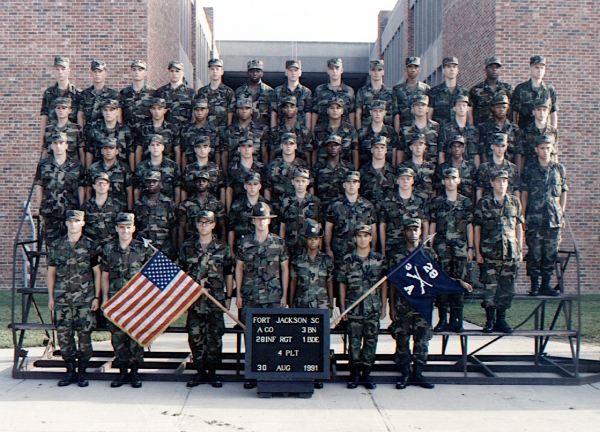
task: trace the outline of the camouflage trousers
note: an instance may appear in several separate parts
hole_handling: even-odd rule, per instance
[[[54,312],[57,329],[57,336],[62,356],[65,361],[74,361],[78,358],[83,361],[89,361],[92,356],[93,352],[91,341],[91,332],[94,327],[95,323],[94,317],[90,310],[89,305],[76,306],[72,305],[60,305],[56,304]],[[78,345],[75,339],[75,332],[77,335]]]
[[[452,252],[451,248],[443,247],[435,247],[434,249],[440,258],[438,262],[444,272],[450,277],[468,282],[467,259],[466,257],[456,257]],[[435,305],[438,308],[462,308],[464,303],[464,294],[445,294],[443,295],[436,296]]]
[[[246,318],[246,312],[247,308],[279,308],[281,303],[280,302],[266,303],[261,304],[261,303],[244,300],[242,310],[241,308],[240,315],[240,321],[245,324]]]
[[[418,312],[405,300],[396,301],[395,308],[397,318],[389,328],[392,335],[396,342],[396,347],[394,356],[394,360],[397,365],[409,365],[413,359],[426,364],[428,352],[428,346],[433,334],[432,329],[422,315]],[[410,338],[411,334],[413,338],[413,348],[411,356],[410,343]]]
[[[144,348],[140,345],[125,332],[111,322],[109,322],[108,327],[111,334],[111,342],[115,355],[116,360],[115,362],[118,367],[125,367],[137,365],[143,361]]]
[[[67,234],[65,219],[48,216],[44,216],[44,220],[42,230],[42,236],[46,244],[46,248],[55,240]]]
[[[481,266],[480,282],[484,285],[484,289],[482,307],[486,308],[490,307],[502,310],[510,308],[512,299],[515,294],[515,281],[517,277],[519,266],[519,261],[515,259],[497,260],[484,259],[484,262]]]
[[[527,270],[527,274],[531,277],[551,277],[554,271],[554,264],[558,257],[558,251],[561,240],[561,232],[560,228],[541,229],[529,228],[526,232],[526,243],[528,248],[528,252],[526,256]]]
[[[349,318],[347,322],[347,330],[349,341],[349,346],[350,364],[353,366],[372,366],[375,360],[376,349],[379,331],[379,318]]]
[[[188,312],[186,324],[186,328],[188,335],[188,341],[195,365],[198,371],[206,368],[209,363],[221,363],[222,343],[222,338],[225,328],[223,313],[220,309],[217,311],[211,311],[207,313],[198,313],[191,308]]]

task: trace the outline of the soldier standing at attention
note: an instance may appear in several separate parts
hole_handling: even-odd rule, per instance
[[[227,172],[226,205],[227,213],[231,214],[232,203],[241,198],[245,195],[245,183],[248,175],[257,173],[259,176],[264,176],[265,165],[260,162],[254,160],[254,141],[250,138],[243,138],[238,145],[237,151],[239,154],[239,160],[235,162],[230,162]]]
[[[512,102],[513,114],[513,120],[522,130],[534,122],[534,118],[533,111],[535,107],[533,101],[540,100],[549,100],[550,124],[557,129],[558,119],[558,109],[556,92],[554,88],[551,84],[547,84],[543,81],[546,71],[546,59],[542,56],[536,55],[531,57],[530,62],[530,72],[531,78],[527,81],[517,85],[513,94]]]
[[[342,138],[341,158],[350,161],[357,167],[359,167],[359,148],[357,132],[351,124],[344,120],[343,114],[345,103],[341,98],[335,98],[327,101],[328,108],[327,109],[328,122],[320,122],[314,129],[315,146],[314,147],[312,165],[324,160],[326,156],[325,145],[325,141],[332,135],[336,135]]]
[[[138,128],[137,146],[135,152],[136,168],[142,160],[146,160],[150,157],[149,144],[150,146],[152,136],[159,135],[163,137],[163,142],[164,148],[163,152],[165,157],[175,162],[179,167],[181,164],[181,152],[179,127],[175,123],[166,121],[167,107],[167,101],[163,98],[155,98],[151,100],[151,106],[150,111],[153,119],[145,123]]]
[[[72,112],[73,99],[58,97],[52,103],[54,108],[53,112],[55,119],[47,125],[43,137],[42,158],[47,158],[51,150],[52,138],[54,134],[63,132],[67,134],[67,140],[68,144],[67,153],[68,157],[78,160],[83,164],[85,163],[85,152],[84,148],[85,142],[83,135],[82,128],[69,120]]]
[[[81,387],[85,387],[89,384],[85,377],[86,369],[93,354],[91,339],[91,331],[95,323],[95,318],[91,312],[100,309],[100,248],[98,244],[81,234],[85,224],[83,211],[69,210],[66,215],[67,235],[54,241],[48,251],[47,283],[49,298],[49,309],[54,312],[58,339],[62,356],[66,364],[67,373],[63,380],[58,382],[58,386],[63,387],[75,382]],[[78,358],[77,377],[75,377],[75,363]],[[74,340],[77,332],[78,345]]]
[[[275,128],[277,124],[283,122],[283,106],[285,98],[295,97],[298,116],[298,123],[312,131],[312,91],[308,88],[299,83],[302,73],[300,60],[289,60],[285,62],[287,82],[279,86],[274,89],[275,97],[273,101],[271,119],[271,127]]]
[[[440,195],[445,189],[443,182],[445,171],[450,168],[454,168],[459,171],[460,179],[458,186],[458,193],[468,198],[473,204],[475,201],[475,185],[477,169],[473,162],[467,161],[463,157],[465,150],[465,138],[460,135],[455,135],[449,142],[449,151],[451,158],[447,161],[437,166],[435,174],[434,187]]]
[[[273,88],[261,81],[264,74],[264,63],[260,60],[250,60],[247,65],[248,82],[237,88],[235,92],[236,99],[247,98],[251,100],[253,109],[252,120],[257,123],[269,127],[272,121],[271,114],[271,107],[275,98],[275,94]]]
[[[370,113],[374,100],[384,101],[388,108],[388,112],[384,118],[384,123],[392,127],[395,114],[396,105],[393,92],[391,88],[385,86],[383,81],[384,75],[384,60],[370,60],[369,65],[370,69],[369,73],[370,77],[370,84],[359,89],[356,96],[355,126],[357,130],[369,125],[372,119]]]
[[[341,154],[342,138],[336,135],[330,135],[325,141],[325,147],[327,155],[326,159],[313,165],[313,169],[315,180],[315,188],[316,194],[321,200],[323,210],[327,210],[332,200],[340,196],[344,193],[343,185],[347,173],[356,169],[352,163],[341,158]]]
[[[421,70],[419,57],[406,57],[405,63],[406,80],[403,82],[393,87],[393,91],[396,103],[396,113],[394,117],[394,128],[398,134],[402,126],[408,126],[412,123],[411,102],[414,98],[420,95],[426,95],[430,89],[429,85],[418,80],[418,76]]]
[[[168,66],[169,76],[169,83],[157,89],[155,93],[155,97],[164,99],[167,102],[169,109],[166,115],[167,122],[175,124],[177,128],[181,128],[192,122],[192,101],[196,96],[196,91],[187,85],[183,63],[174,60],[170,62]]]
[[[150,109],[151,107],[151,101],[154,97],[156,89],[147,84],[147,65],[145,61],[141,60],[134,60],[131,64],[131,73],[132,85],[121,90],[119,99],[121,106],[123,118],[123,123],[129,127],[136,136],[138,127],[151,119]]]
[[[329,76],[329,81],[316,87],[313,93],[312,112],[313,110],[312,121],[312,129],[314,131],[316,125],[320,123],[327,123],[328,119],[328,106],[330,100],[335,99],[340,99],[345,103],[342,105],[343,111],[343,119],[348,122],[354,127],[355,123],[355,93],[353,89],[342,82],[343,67],[341,58],[332,58],[327,61],[327,72]]]
[[[203,98],[194,100],[192,105],[193,109],[193,118],[194,122],[184,127],[181,131],[180,141],[182,157],[182,163],[181,167],[183,171],[189,164],[197,162],[194,143],[200,138],[208,138],[208,142],[210,146],[208,156],[209,161],[220,165],[221,143],[221,132],[213,124],[208,121],[209,107],[207,99]]]
[[[553,139],[553,161],[558,162],[558,130],[548,122],[548,117],[550,101],[546,99],[534,100],[534,121],[518,131],[517,136],[517,151],[522,153],[521,165],[518,172],[522,173],[525,167],[530,164],[537,161],[536,145],[541,136],[547,135]]]
[[[373,143],[383,136],[387,139],[387,152],[385,157],[387,162],[391,165],[396,166],[398,162],[396,154],[399,144],[398,139],[398,135],[392,126],[384,123],[384,119],[387,114],[387,107],[391,107],[385,101],[379,100],[375,100],[371,102],[370,115],[371,123],[364,126],[358,131],[358,137],[360,157],[360,165],[361,167],[371,162],[372,156],[371,151]]]
[[[473,261],[474,254],[473,250],[474,246],[472,218],[472,202],[470,198],[459,194],[458,187],[461,181],[459,170],[455,168],[448,168],[444,173],[442,182],[445,188],[441,195],[434,198],[431,204],[430,223],[430,232],[438,234],[431,241],[431,245],[440,259],[438,262],[445,273],[452,278],[464,281],[468,280],[468,273],[467,264]],[[433,330],[437,332],[442,331],[463,332],[463,306],[464,294],[447,294],[436,296],[436,302],[440,320]],[[449,308],[451,320],[447,321],[447,314]]]
[[[54,60],[54,71],[57,81],[54,85],[47,88],[44,93],[42,99],[42,104],[40,113],[41,117],[41,124],[40,128],[43,140],[46,129],[49,123],[56,122],[57,118],[56,114],[53,109],[57,105],[53,104],[56,98],[66,98],[71,100],[71,104],[72,110],[69,114],[68,121],[75,124],[77,123],[77,98],[80,90],[70,83],[69,79],[70,71],[70,62],[68,58],[62,57],[56,57]]]
[[[508,120],[508,115],[510,104],[508,97],[503,94],[498,94],[491,100],[491,111],[492,117],[486,122],[478,125],[480,138],[480,147],[479,152],[483,162],[488,161],[492,157],[491,144],[494,135],[498,133],[502,133],[507,135],[508,147],[505,157],[519,168],[522,164],[522,155],[518,152],[522,150],[518,147],[517,140],[519,128],[516,124],[512,123]]]
[[[235,109],[235,94],[233,90],[222,83],[222,78],[224,71],[224,64],[223,60],[213,58],[208,61],[210,83],[198,90],[197,95],[197,99],[207,99],[209,106],[209,114],[208,121],[220,130],[221,135],[225,128],[232,123]]]
[[[233,289],[233,262],[229,247],[225,242],[214,237],[213,232],[216,226],[216,218],[214,213],[210,211],[202,211],[198,215],[195,225],[199,235],[193,236],[182,245],[179,257],[179,263],[182,269],[221,303],[225,307],[229,310]],[[222,388],[222,381],[216,374],[217,366],[221,363],[222,347],[222,337],[224,333],[225,325],[222,310],[203,294],[189,309],[186,324],[189,344],[197,374],[187,383],[187,387],[194,387],[208,382],[215,388]]]
[[[388,290],[387,282],[383,282],[380,287],[369,295],[343,318],[347,323],[347,332],[349,340],[350,378],[347,386],[350,390],[357,388],[359,381],[369,390],[377,388],[370,375],[375,358],[380,320],[385,318]],[[340,306],[343,311],[349,307],[364,294],[384,276],[386,271],[386,261],[384,257],[371,249],[372,235],[373,230],[371,225],[359,224],[353,230],[354,241],[356,245],[355,249],[344,256],[337,274],[337,280],[340,285]]]
[[[102,272],[101,280],[103,303],[105,303],[127,284],[126,283],[138,273],[142,267],[153,255],[152,250],[141,241],[133,238],[135,230],[135,215],[131,213],[121,213],[117,216],[116,225],[116,230],[118,234],[118,239],[110,242],[103,248],[100,268]],[[143,386],[138,374],[139,367],[143,359],[143,347],[118,327],[109,321],[108,326],[111,333],[111,342],[115,355],[115,363],[119,368],[119,376],[110,384],[113,389],[129,382],[134,389]]]
[[[506,96],[509,100],[512,98],[513,88],[511,84],[499,80],[502,65],[500,59],[496,56],[485,59],[485,73],[486,77],[484,81],[472,87],[469,93],[470,99],[473,105],[473,113],[474,125],[478,127],[484,123],[492,120],[492,102],[495,97],[502,96]]]
[[[432,337],[432,330],[428,323],[403,295],[392,289],[390,293],[390,313],[392,320],[391,333],[396,342],[396,348],[394,358],[401,375],[396,385],[396,389],[404,389],[409,385],[417,385],[426,389],[433,389],[434,385],[428,382],[422,374],[423,368],[427,361],[428,345]],[[390,268],[398,264],[421,244],[421,219],[406,219],[404,223],[404,240],[395,259],[390,259]],[[423,249],[432,260],[436,261],[437,257],[434,251],[426,245]],[[409,342],[412,334],[413,340],[412,357]],[[411,357],[413,361],[412,374],[410,370]]]
[[[429,103],[430,109],[428,114],[428,118],[437,122],[443,127],[444,125],[452,120],[452,107],[454,107],[456,98],[461,95],[469,97],[469,92],[466,87],[457,85],[457,77],[459,72],[458,61],[457,57],[445,57],[443,60],[443,69],[444,83],[432,88],[429,92]],[[473,123],[472,114],[470,111],[468,117],[470,123]]]
[[[221,168],[216,162],[209,160],[209,156],[212,150],[211,143],[211,139],[207,136],[198,135],[193,141],[192,146],[194,150],[195,162],[187,165],[183,171],[183,177],[184,187],[181,192],[183,201],[188,197],[188,190],[191,194],[195,191],[194,186],[194,177],[197,173],[204,172],[208,173],[210,181],[210,193],[217,197],[224,203],[225,201],[225,190],[224,177]]]
[[[434,191],[433,187],[436,165],[426,160],[424,156],[426,143],[426,136],[422,134],[415,134],[408,138],[408,148],[411,154],[411,158],[402,163],[399,167],[406,167],[414,170],[414,194],[425,200],[432,200]]]
[[[77,122],[83,129],[85,135],[93,122],[102,119],[102,102],[107,99],[119,100],[119,91],[110,87],[106,86],[107,70],[107,65],[104,61],[91,60],[90,72],[93,84],[79,93],[76,104],[78,109],[77,118]],[[118,118],[121,118],[121,113],[119,108],[118,114]]]
[[[282,135],[288,133],[295,134],[298,146],[296,153],[298,157],[303,159],[312,164],[313,143],[311,131],[299,120],[298,115],[297,99],[293,96],[286,96],[280,100],[282,115],[279,119],[279,123],[270,129],[269,152],[269,161],[273,161],[276,157],[281,157],[281,151],[280,144]]]
[[[407,125],[401,127],[400,134],[400,138],[398,142],[397,157],[397,165],[401,164],[412,157],[409,146],[411,137],[417,134],[423,134],[426,138],[426,159],[432,163],[437,164],[441,156],[438,144],[440,128],[439,124],[427,118],[430,107],[428,107],[429,99],[428,95],[416,95],[412,101],[412,121]]]
[[[476,198],[477,202],[486,194],[492,193],[492,181],[498,171],[505,171],[508,175],[508,188],[507,193],[519,197],[520,182],[520,178],[517,167],[512,163],[505,159],[505,155],[507,148],[507,134],[498,133],[493,137],[491,142],[492,152],[492,157],[490,161],[481,164],[476,174],[476,186],[477,184]]]
[[[552,161],[553,142],[550,136],[541,136],[537,144],[536,150],[539,160],[528,165],[523,173],[521,186],[522,194],[522,203],[525,217],[523,223],[526,235],[526,243],[528,247],[528,252],[526,256],[527,272],[531,279],[531,296],[542,295],[557,296],[561,293],[551,288],[550,283],[554,270],[554,264],[557,260],[566,205],[568,188],[565,169],[562,164]]]
[[[476,205],[473,218],[474,230],[474,239],[477,262],[480,266],[480,280],[484,287],[482,307],[486,310],[486,323],[483,329],[484,334],[495,331],[512,334],[513,330],[506,321],[506,310],[510,308],[515,292],[514,283],[517,277],[519,264],[522,260],[522,230],[521,203],[517,197],[507,194],[509,174],[505,171],[496,171],[492,178],[492,193],[484,196]]]
[[[480,138],[479,131],[476,127],[469,123],[467,117],[469,110],[469,97],[460,95],[456,98],[454,106],[452,110],[454,114],[453,119],[441,128],[438,142],[441,151],[439,155],[440,163],[445,162],[450,156],[449,144],[452,138],[458,135],[462,136],[465,140],[465,151],[463,155],[465,159],[474,163],[477,168],[480,164],[480,157],[479,153],[480,145]]]
[[[384,200],[387,195],[394,193],[396,176],[396,170],[386,159],[386,154],[388,154],[388,139],[383,136],[378,136],[371,145],[372,160],[367,164],[362,166],[360,170],[362,196],[373,203],[379,209],[379,204]]]

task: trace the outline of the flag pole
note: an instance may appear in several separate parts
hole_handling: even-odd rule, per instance
[[[333,325],[337,324],[345,315],[357,305],[361,302],[375,290],[383,283],[389,278],[385,276],[381,279],[373,286],[358,299],[349,307],[345,310],[337,317],[331,320],[329,324]]]

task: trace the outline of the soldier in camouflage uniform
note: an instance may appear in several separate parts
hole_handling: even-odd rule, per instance
[[[387,139],[387,147],[386,160],[390,165],[397,166],[397,160],[396,152],[399,145],[399,139],[398,135],[392,126],[382,123],[387,113],[386,107],[390,106],[384,101],[376,100],[371,102],[370,115],[371,121],[369,125],[364,126],[358,131],[358,135],[360,159],[360,165],[361,167],[370,163],[372,158],[371,150],[373,143],[383,136]]]
[[[342,138],[341,158],[352,162],[355,166],[359,167],[359,148],[357,132],[351,124],[343,119],[342,114],[345,104],[344,100],[339,99],[332,99],[328,101],[328,121],[319,123],[314,129],[314,138],[315,142],[313,154],[313,165],[319,161],[323,161],[327,156],[325,148],[326,141],[332,135],[336,135]]]
[[[422,134],[415,134],[407,140],[411,154],[411,159],[405,161],[398,167],[407,167],[412,169],[415,173],[414,180],[414,194],[425,200],[429,200],[433,197],[434,173],[437,165],[427,161],[424,156],[427,138]]]
[[[387,293],[388,289],[387,282],[383,282],[380,287],[366,297],[343,318],[347,323],[347,331],[349,342],[349,355],[351,375],[347,387],[354,390],[360,382],[368,389],[375,389],[376,385],[370,375],[375,358],[379,328],[379,320],[386,317]],[[339,267],[336,278],[340,285],[341,310],[345,310],[353,304],[385,275],[386,270],[386,261],[384,257],[371,249],[372,235],[372,225],[360,224],[353,229],[353,238],[356,245],[355,249],[345,255]]]
[[[534,100],[534,121],[518,131],[516,139],[517,143],[517,152],[522,153],[522,160],[519,172],[523,172],[525,166],[537,161],[536,145],[541,136],[550,136],[553,140],[553,158],[554,162],[558,162],[558,130],[548,122],[548,116],[550,101],[545,99]]]
[[[63,358],[66,364],[67,373],[64,379],[58,382],[58,386],[63,387],[75,382],[81,387],[85,387],[89,384],[85,377],[85,372],[93,353],[91,341],[91,331],[95,323],[93,312],[100,307],[100,248],[98,244],[81,234],[85,224],[83,211],[69,210],[66,215],[67,235],[54,241],[48,251],[48,259],[47,282],[49,298],[49,309],[54,312],[58,340]],[[75,374],[75,363],[78,358],[77,378]],[[74,340],[77,332],[78,345]]]
[[[472,202],[470,198],[459,194],[458,187],[461,181],[459,170],[453,167],[445,170],[443,176],[444,191],[432,201],[430,211],[430,232],[438,234],[432,240],[432,246],[440,259],[438,263],[446,274],[452,278],[464,281],[468,279],[468,264],[473,261],[473,247]],[[463,304],[464,294],[446,294],[435,297],[439,315],[439,321],[433,331],[442,331],[463,332]],[[451,320],[447,321],[447,314],[449,308]]]
[[[564,222],[564,213],[566,206],[568,186],[566,180],[566,173],[563,165],[552,160],[553,143],[551,138],[543,135],[537,143],[538,162],[527,165],[523,174],[521,186],[522,194],[522,203],[525,217],[526,243],[528,247],[528,252],[526,256],[527,272],[531,279],[531,287],[530,296],[543,295],[557,296],[561,294],[550,287],[550,282],[558,256],[558,250],[561,239],[561,229]],[[540,275],[542,280],[541,288],[539,282]]]
[[[62,132],[54,135],[52,145],[52,156],[42,160],[38,165],[34,182],[36,193],[36,203],[40,218],[43,223],[46,246],[66,233],[65,221],[67,211],[79,209],[84,200],[84,190],[83,186],[84,176],[84,169],[80,161],[71,159],[67,155],[66,151],[68,146],[67,142],[68,136]]]
[[[213,58],[208,61],[210,83],[198,90],[197,95],[197,99],[207,99],[209,106],[209,112],[208,121],[220,130],[221,135],[225,128],[232,123],[235,109],[235,94],[233,90],[222,83],[223,69],[224,65],[223,60]]]
[[[430,89],[429,85],[418,80],[419,73],[421,72],[420,61],[420,57],[407,57],[405,60],[405,70],[407,79],[403,82],[393,87],[393,91],[396,104],[396,114],[394,118],[394,128],[399,133],[401,126],[410,126],[412,122],[412,118],[411,107],[413,99],[420,95],[427,95]]]
[[[502,133],[507,135],[508,144],[508,148],[505,155],[506,159],[513,163],[519,168],[522,164],[520,150],[517,144],[517,138],[519,129],[517,125],[509,121],[507,116],[509,111],[510,105],[508,97],[502,93],[493,97],[491,104],[491,108],[492,118],[487,121],[479,125],[480,147],[479,151],[482,161],[489,161],[492,157],[491,143],[495,134]]]
[[[474,125],[478,127],[487,122],[493,119],[492,110],[492,101],[499,96],[506,96],[508,100],[512,99],[513,88],[511,84],[499,80],[500,72],[502,65],[498,57],[493,56],[485,60],[485,69],[486,79],[480,83],[471,88],[469,93],[471,101],[473,105],[473,113]]]
[[[343,120],[350,123],[354,128],[355,122],[355,93],[353,89],[342,82],[343,67],[341,58],[332,58],[327,61],[327,72],[329,76],[329,81],[316,87],[313,93],[312,109],[313,113],[312,118],[312,129],[314,132],[316,124],[328,122],[328,113],[329,101],[333,99],[340,99],[345,103],[342,105],[343,111]]]
[[[83,231],[84,235],[97,243],[103,248],[108,242],[116,239],[117,235],[115,228],[116,226],[115,222],[118,214],[127,210],[126,205],[109,195],[110,187],[110,178],[107,173],[101,172],[94,175],[93,181],[94,197],[86,201],[81,208],[85,213],[86,222]]]
[[[433,120],[443,126],[452,120],[452,109],[455,105],[455,101],[458,96],[469,96],[469,91],[466,87],[457,85],[458,67],[458,59],[455,57],[446,57],[442,61],[444,81],[443,83],[430,89],[428,93],[429,97],[429,105],[430,109],[428,115],[429,119]],[[469,119],[472,124],[472,117],[469,112]]]
[[[115,138],[109,138],[104,140],[100,143],[101,147],[102,160],[93,163],[88,169],[86,174],[85,183],[87,190],[86,195],[87,199],[91,199],[92,195],[92,187],[94,179],[99,173],[107,173],[110,179],[110,186],[109,195],[114,199],[119,201],[128,207],[126,209],[131,209],[134,203],[133,192],[133,186],[134,180],[133,175],[128,165],[118,160],[117,157],[118,152],[117,147],[117,143]]]
[[[162,173],[161,184],[161,193],[173,200],[177,207],[180,201],[180,192],[181,178],[180,169],[177,163],[163,156],[164,146],[164,139],[162,135],[151,135],[149,138],[150,143],[149,148],[150,154],[150,158],[142,161],[136,167],[134,183],[135,185],[135,199],[139,200],[141,196],[141,190],[143,186],[143,180],[147,171],[158,171]]]
[[[310,172],[307,168],[296,168],[291,181],[294,189],[293,193],[285,195],[280,201],[279,208],[282,220],[280,227],[280,237],[284,238],[290,255],[292,257],[306,249],[305,234],[307,232],[309,219],[314,220],[321,224],[324,222],[324,216],[321,204],[320,199],[308,192],[311,179]]]
[[[440,128],[439,124],[427,118],[429,98],[425,95],[418,95],[413,100],[411,111],[413,115],[412,122],[401,128],[400,133],[397,150],[397,166],[405,161],[411,159],[412,155],[410,149],[410,140],[414,135],[423,134],[426,138],[426,146],[425,157],[427,161],[437,165],[441,156],[438,144]]]
[[[492,193],[483,197],[476,205],[473,217],[474,231],[474,242],[477,260],[480,265],[480,280],[484,287],[482,307],[486,310],[486,323],[482,332],[487,333],[494,331],[511,334],[513,330],[506,321],[506,311],[510,306],[515,293],[515,282],[518,272],[519,264],[522,260],[522,230],[521,203],[517,197],[507,194],[509,174],[505,171],[496,171],[492,180]]]
[[[69,158],[78,160],[85,164],[85,153],[84,149],[85,143],[82,128],[69,120],[72,109],[72,100],[68,98],[58,97],[52,103],[54,108],[53,112],[55,117],[53,121],[49,122],[45,129],[43,137],[42,158],[47,158],[51,151],[52,137],[54,134],[62,132],[66,134],[68,143],[67,154]]]
[[[367,164],[362,166],[359,171],[361,176],[361,192],[363,197],[372,202],[377,208],[387,195],[394,193],[396,180],[396,169],[386,159],[386,154],[388,154],[388,139],[384,136],[380,136],[372,142],[370,150],[372,154],[372,160]]]
[[[417,385],[426,389],[433,389],[434,385],[428,382],[422,374],[422,370],[427,361],[428,345],[432,337],[432,330],[428,323],[403,295],[392,289],[390,293],[390,315],[392,319],[392,324],[389,329],[396,342],[396,346],[394,358],[401,375],[396,385],[396,389],[404,389],[409,385]],[[419,246],[421,242],[421,219],[405,219],[403,226],[403,241],[396,258],[389,261],[390,268],[398,264]],[[426,246],[422,249],[435,261],[437,261],[437,254],[430,248]],[[412,334],[413,341],[413,349],[411,354],[409,341]],[[412,374],[410,370],[411,359],[413,364]]]
[[[302,73],[300,60],[289,60],[285,62],[287,82],[275,88],[274,91],[275,95],[271,109],[275,115],[271,122],[271,127],[274,128],[279,124],[283,123],[284,114],[283,112],[284,104],[283,100],[287,98],[294,97],[296,100],[298,122],[307,128],[312,130],[312,91],[299,82]]]
[[[317,196],[321,199],[322,208],[326,210],[329,206],[332,200],[344,194],[343,184],[347,173],[356,169],[352,163],[341,158],[342,138],[336,135],[332,135],[325,140],[325,147],[327,155],[326,159],[313,165],[313,171],[315,180],[315,184],[314,188]]]
[[[162,98],[154,98],[151,102],[151,106],[150,111],[153,119],[141,125],[138,129],[137,143],[135,159],[136,167],[141,161],[150,158],[150,152],[149,148],[152,137],[158,135],[162,136],[164,148],[163,156],[175,162],[180,167],[181,163],[180,130],[176,123],[166,121],[167,105],[167,101]]]
[[[384,118],[384,123],[393,128],[393,120],[395,116],[396,104],[392,89],[384,85],[383,81],[384,73],[384,61],[376,59],[369,62],[369,67],[370,83],[366,86],[360,88],[356,94],[356,102],[355,123],[356,129],[360,129],[365,126],[368,126],[371,122],[371,109],[374,101],[384,101],[387,108],[386,114]]]
[[[492,193],[492,181],[496,173],[500,171],[504,171],[508,173],[508,194],[514,194],[519,196],[520,184],[520,178],[517,167],[512,163],[505,159],[505,153],[507,149],[507,135],[499,133],[494,136],[491,145],[493,153],[491,160],[480,165],[476,175],[476,182],[477,188],[476,197],[478,202],[484,195]]]
[[[198,234],[183,243],[179,256],[179,264],[182,269],[224,306],[229,310],[233,289],[233,261],[229,246],[223,241],[214,238],[213,231],[216,226],[216,215],[210,211],[203,211],[198,213],[195,225]],[[216,388],[222,387],[222,381],[216,374],[217,367],[221,362],[222,342],[225,326],[222,310],[203,294],[188,310],[186,325],[188,336],[188,341],[197,373],[186,385],[191,388],[207,382]]]
[[[269,156],[269,161],[273,161],[276,157],[281,157],[281,149],[280,144],[282,135],[288,133],[295,134],[298,147],[296,151],[297,157],[305,160],[312,165],[313,140],[311,131],[299,119],[298,114],[297,99],[293,96],[286,96],[280,100],[282,114],[279,123],[270,129]]]
[[[271,108],[275,98],[275,94],[273,88],[262,82],[264,65],[262,60],[252,60],[247,63],[247,68],[248,82],[237,88],[235,92],[236,99],[246,98],[251,99],[253,111],[252,116],[252,120],[267,127],[271,126]]]
[[[85,89],[79,93],[76,103],[78,111],[77,118],[77,122],[83,129],[85,134],[87,134],[88,129],[94,121],[102,120],[102,111],[103,101],[107,99],[119,100],[119,91],[110,87],[106,86],[107,68],[106,63],[102,61],[92,60],[90,68],[93,85]]]
[[[469,97],[461,95],[455,98],[455,103],[452,110],[454,114],[453,119],[442,127],[439,134],[438,143],[440,151],[440,164],[451,158],[449,147],[451,143],[450,140],[457,135],[464,137],[465,141],[465,151],[463,155],[464,159],[474,163],[477,168],[480,164],[480,139],[479,130],[467,121],[467,116],[469,109]]]
[[[49,87],[45,90],[42,98],[42,102],[40,114],[42,118],[41,125],[41,132],[44,133],[48,125],[57,121],[57,117],[54,111],[55,103],[55,99],[60,98],[65,98],[71,100],[72,108],[68,119],[72,124],[77,124],[77,113],[78,109],[76,103],[80,89],[76,88],[69,80],[70,70],[70,62],[68,58],[58,56],[54,60],[54,71],[57,81],[54,85]]]
[[[473,162],[467,161],[463,157],[465,150],[465,138],[459,134],[449,140],[449,151],[451,156],[449,160],[437,166],[435,174],[434,187],[438,192],[438,196],[446,187],[443,185],[444,173],[448,168],[455,168],[459,171],[460,179],[458,186],[458,193],[468,198],[474,205],[475,201],[475,191],[477,168]]]
[[[137,129],[144,123],[151,120],[150,107],[151,109],[151,101],[155,96],[156,89],[147,84],[147,65],[145,61],[141,60],[132,60],[131,67],[132,85],[121,90],[119,99],[122,111],[123,123],[129,127],[135,136],[137,133]]]
[[[232,203],[239,199],[243,198],[245,194],[244,184],[249,174],[258,174],[264,178],[265,165],[261,162],[255,161],[253,156],[254,150],[254,141],[250,138],[246,138],[241,140],[238,146],[238,152],[240,156],[239,161],[230,163],[227,171],[226,186],[227,184],[226,195],[226,208],[229,215],[231,212]]]
[[[136,217],[136,224],[137,238],[151,240],[154,247],[160,250],[163,254],[171,259],[175,259],[175,254],[177,242],[176,229],[177,225],[176,214],[176,208],[173,200],[161,194],[161,173],[157,171],[146,171],[144,177],[144,192],[141,197],[134,205],[132,210]]]
[[[208,136],[197,136],[194,140],[192,144],[194,151],[194,156],[195,162],[185,166],[182,176],[183,180],[182,200],[186,199],[189,193],[194,193],[194,176],[198,173],[205,172],[209,174],[209,178],[211,183],[209,192],[217,197],[223,202],[225,202],[225,181],[223,173],[220,166],[216,162],[209,160],[209,156],[212,152],[211,141]]]
[[[543,56],[535,55],[530,58],[530,71],[531,77],[528,81],[518,84],[513,93],[512,101],[513,115],[513,120],[522,129],[532,125],[534,121],[534,101],[539,100],[545,100],[549,101],[550,123],[553,127],[557,128],[558,113],[557,96],[554,87],[550,84],[546,84],[543,80],[546,70],[546,60]]]
[[[212,123],[208,122],[209,105],[207,99],[197,99],[193,101],[193,116],[194,122],[181,129],[180,140],[180,144],[182,156],[182,169],[186,168],[188,164],[191,164],[197,161],[195,150],[195,143],[201,138],[208,138],[208,142],[210,146],[208,157],[209,161],[220,165],[221,141],[221,132]]]
[[[192,122],[192,102],[196,97],[196,91],[188,85],[185,77],[184,64],[178,61],[171,61],[168,66],[169,76],[169,83],[157,89],[155,93],[155,97],[167,100],[168,110],[165,118],[168,123],[175,124],[179,129]]]
[[[110,242],[103,248],[100,267],[102,274],[102,302],[105,303],[127,284],[126,283],[138,273],[146,262],[152,257],[153,253],[152,249],[144,245],[143,241],[132,238],[135,231],[135,215],[131,213],[121,213],[117,216],[116,225],[118,239]],[[140,364],[143,360],[144,348],[122,330],[110,321],[108,325],[111,333],[111,342],[115,355],[115,363],[119,368],[119,375],[111,384],[112,388],[120,387],[124,384],[129,382],[133,388],[140,388],[142,384],[138,374]]]

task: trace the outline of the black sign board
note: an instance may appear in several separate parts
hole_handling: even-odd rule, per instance
[[[307,380],[316,379],[321,380],[330,378],[329,354],[330,350],[329,329],[329,309],[274,309],[248,308],[246,314],[246,331],[245,378],[251,379],[274,380]]]

